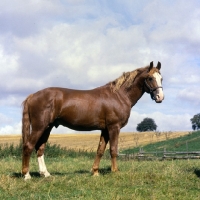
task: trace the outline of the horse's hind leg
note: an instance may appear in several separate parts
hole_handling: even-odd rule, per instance
[[[44,159],[44,154],[45,146],[50,134],[50,130],[51,131],[53,127],[51,124],[44,132],[43,134],[38,141],[35,147],[37,154],[39,169],[39,171],[40,175],[44,175],[46,177],[50,176],[50,174],[47,170]]]
[[[22,163],[22,173],[25,177],[25,180],[32,178],[31,177],[29,173],[29,167],[30,157],[32,152],[35,147],[36,144],[38,140],[38,136],[39,138],[43,132],[44,131],[34,131],[32,130],[27,141],[23,146],[23,150]]]
[[[29,142],[27,142],[27,143],[23,145],[23,149],[22,162],[22,173],[25,177],[25,180],[32,178],[31,177],[29,173],[29,167],[30,157],[32,152],[34,148],[34,146]]]
[[[103,155],[107,144],[109,140],[108,131],[106,130],[102,130],[102,132],[100,138],[99,146],[98,147],[96,156],[94,162],[92,169],[92,173],[94,176],[98,176],[99,175],[98,170],[99,170],[99,166],[101,158]]]

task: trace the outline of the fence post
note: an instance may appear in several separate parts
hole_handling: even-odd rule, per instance
[[[186,149],[188,153],[188,141],[186,141]]]
[[[165,158],[166,148],[164,148],[163,156],[165,160]]]

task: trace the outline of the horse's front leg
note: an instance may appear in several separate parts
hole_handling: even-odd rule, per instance
[[[39,171],[40,175],[42,175],[49,178],[50,174],[47,170],[47,169],[44,159],[44,152],[47,140],[48,140],[50,133],[50,132],[52,129],[53,125],[50,125],[44,132],[42,136],[40,138],[35,147],[35,148],[37,152],[38,163],[39,167]]]
[[[118,140],[120,129],[118,125],[114,125],[116,126],[110,126],[109,129],[109,137],[110,147],[111,163],[111,171],[114,172],[118,171],[117,163],[118,149]]]
[[[102,132],[100,138],[99,146],[98,147],[96,156],[94,162],[92,169],[92,173],[94,176],[98,176],[99,174],[99,167],[100,161],[103,155],[107,144],[109,139],[108,132],[107,130],[102,130]]]
[[[50,174],[47,170],[44,159],[44,153],[45,143],[43,143],[40,147],[38,151],[37,152],[38,163],[39,167],[39,171],[40,175],[43,175],[45,177],[49,177],[50,175]]]

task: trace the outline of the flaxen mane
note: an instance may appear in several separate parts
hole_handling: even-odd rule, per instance
[[[118,78],[110,83],[111,90],[114,92],[117,92],[121,87],[123,85],[126,87],[124,88],[129,88],[134,80],[137,74],[137,70],[135,70],[131,72],[125,72]]]
[[[110,83],[110,87],[112,91],[112,92],[116,92],[120,89],[122,85],[127,89],[131,86],[137,75],[141,73],[149,68],[149,66],[145,66],[147,67],[139,68],[131,72],[124,72],[120,77],[115,80],[111,82]],[[158,72],[160,71],[155,68],[153,68],[153,70],[148,74],[152,74],[156,71]]]

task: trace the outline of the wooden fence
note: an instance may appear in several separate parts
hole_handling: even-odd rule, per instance
[[[120,159],[125,160],[160,160],[166,160],[183,159],[200,159],[200,151],[186,151],[180,152],[182,151],[177,152],[173,151],[166,151],[165,149],[162,151],[148,152],[144,152],[142,148],[138,151],[140,152],[129,154],[118,154],[120,158]]]

